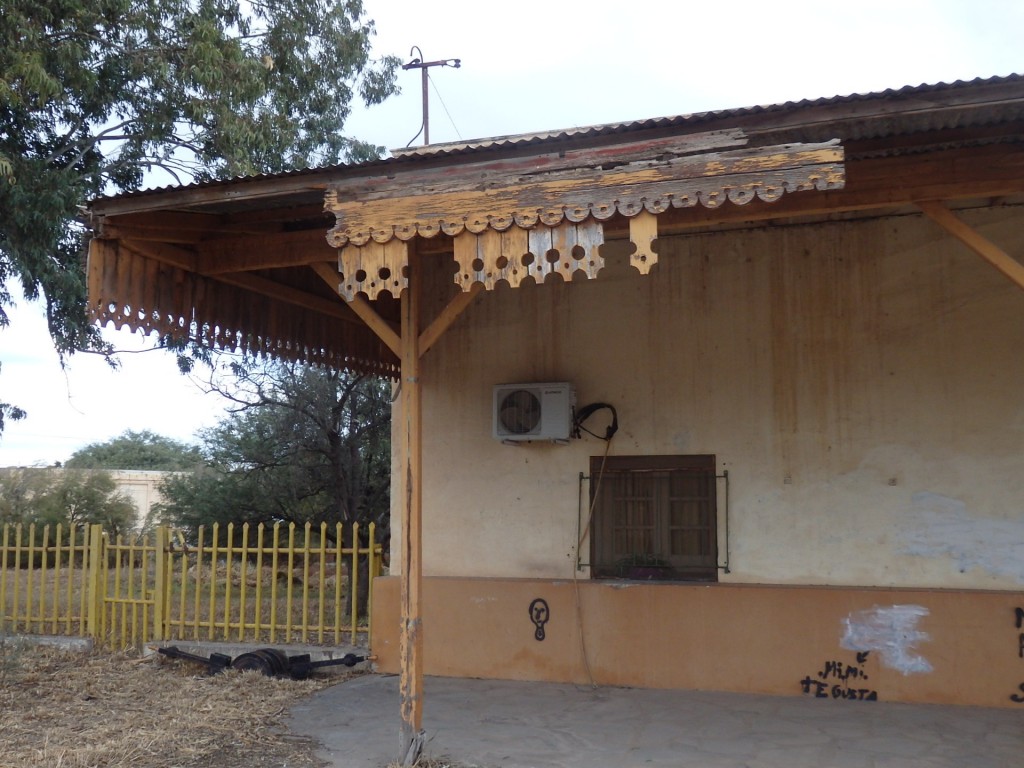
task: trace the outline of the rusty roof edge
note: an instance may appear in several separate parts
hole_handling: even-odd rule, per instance
[[[332,179],[394,172],[407,165],[443,162],[467,162],[479,155],[569,143],[586,143],[591,140],[607,141],[617,135],[692,127],[707,131],[707,125],[728,120],[738,127],[756,118],[759,132],[783,131],[825,125],[838,129],[841,124],[874,119],[896,119],[925,112],[952,111],[969,107],[980,108],[999,103],[1017,103],[1024,113],[1024,73],[1006,76],[906,87],[878,92],[705,112],[583,127],[482,139],[478,141],[438,144],[403,152],[393,157],[356,164],[345,164],[228,179],[213,180],[186,185],[132,191],[94,199],[89,204],[90,212],[96,216],[198,205],[216,188],[230,188],[224,198],[251,199],[289,194],[315,193],[325,190]],[[863,108],[840,119],[829,119],[827,113],[849,105],[857,105]],[[906,104],[920,97],[926,97],[917,108],[906,109]],[[1009,90],[1008,99],[988,92]],[[947,100],[950,93],[961,93],[963,99]],[[940,96],[947,101],[935,100],[931,96]],[[778,120],[788,114],[789,120]]]

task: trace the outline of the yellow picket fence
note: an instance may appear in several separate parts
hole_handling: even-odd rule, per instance
[[[368,637],[371,616],[359,614],[360,604],[372,604],[373,576],[380,574],[383,552],[372,523],[361,541],[359,524],[313,525],[202,526],[191,542],[178,530],[160,526],[152,534],[110,537],[97,525],[4,525],[0,537],[0,630],[10,633],[51,634],[91,636],[104,645],[121,648],[141,647],[144,643],[179,640],[207,640],[272,643],[359,644],[360,636]]]

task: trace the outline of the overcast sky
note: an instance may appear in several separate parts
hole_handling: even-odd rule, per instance
[[[434,143],[884,90],[905,86],[1024,72],[1024,3],[1014,0],[911,0],[845,3],[732,0],[728,3],[668,2],[626,3],[621,0],[485,2],[478,0],[363,0],[368,16],[377,22],[376,50],[409,59],[411,46],[419,46],[426,60],[461,58],[461,68],[432,68],[430,138]],[[125,431],[147,429],[188,442],[200,427],[212,425],[223,412],[221,404],[178,373],[172,357],[158,350],[124,355],[116,372],[94,356],[75,356],[63,371],[46,333],[42,309],[22,301],[12,315],[12,326],[0,332],[0,401],[18,404],[29,412],[27,420],[8,424],[0,441],[0,466],[53,464],[88,443],[104,441]],[[412,70],[400,74],[403,94],[372,110],[356,109],[345,131],[388,148],[407,146],[419,130],[421,106],[420,71]],[[119,347],[145,348],[146,340],[108,331],[109,338]]]

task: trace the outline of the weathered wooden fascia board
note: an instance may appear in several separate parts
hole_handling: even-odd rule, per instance
[[[114,217],[94,217],[92,226],[99,236],[110,238],[130,238],[138,240],[153,240],[167,242],[192,243],[200,241],[211,232],[217,232],[219,236],[244,234],[241,230],[228,225],[220,215],[201,213],[192,213],[177,211],[162,211],[158,213],[137,213]]]
[[[495,176],[484,183],[459,177],[445,187],[419,187],[396,177],[388,187],[347,202],[329,191],[325,205],[338,219],[327,240],[336,247],[388,241],[393,238],[432,237],[441,232],[454,236],[465,230],[477,233],[489,228],[501,231],[510,227],[556,226],[564,220],[580,222],[591,217],[603,221],[618,213],[631,217],[643,210],[658,214],[668,209],[695,206],[717,207],[727,199],[739,205],[756,198],[772,201],[788,191],[837,189],[844,185],[843,148],[835,141],[809,145],[789,145],[678,156],[666,152],[619,164],[606,159],[598,163],[583,163],[549,172],[515,173],[506,177]]]
[[[460,189],[475,189],[482,185],[503,186],[537,174],[549,174],[605,164],[612,166],[659,157],[678,157],[745,147],[748,140],[742,131],[734,130],[715,131],[637,140],[620,141],[611,145],[578,149],[544,148],[532,153],[469,162],[460,158],[447,159],[429,158],[431,162],[401,164],[385,169],[388,173],[378,173],[331,182],[328,196],[342,203],[391,197],[396,195],[419,194],[423,195]]]
[[[205,207],[216,206],[221,208],[233,202],[292,199],[291,206],[303,201],[314,203],[319,200],[326,189],[331,174],[341,175],[341,171],[330,169],[296,172],[293,176],[241,178],[207,185],[195,185],[176,188],[147,191],[110,198],[101,198],[89,202],[89,213],[93,216],[121,216],[126,214],[169,211],[201,212]]]
[[[289,175],[233,179],[218,183],[195,185],[96,199],[89,203],[89,214],[93,217],[172,211],[200,212],[206,207],[214,206],[223,207],[237,202],[262,200],[307,199],[311,203],[321,200],[325,191],[332,187],[357,188],[369,178],[383,177],[392,172],[405,174],[405,168],[417,165],[408,161],[393,162],[372,162],[370,169],[355,165],[302,171]],[[733,146],[745,143],[742,132],[731,128],[698,133],[666,140],[689,143],[691,153],[714,147]],[[459,159],[444,161],[442,170],[468,167]],[[557,159],[561,153],[555,148],[535,157]],[[641,145],[646,142],[623,142],[620,146]],[[614,147],[603,147],[600,151],[614,151]],[[496,161],[499,166],[505,161]]]
[[[915,204],[919,200],[962,200],[978,198],[994,198],[1024,194],[1024,146],[999,144],[984,147],[949,149],[922,154],[852,160],[846,162],[846,184],[842,189],[830,190],[808,196],[792,195],[770,204],[754,202],[743,207],[727,206],[711,209],[700,207],[668,211],[659,217],[658,231],[661,236],[714,229],[719,226],[757,225],[766,221],[876,211],[881,215]],[[628,237],[629,221],[614,219],[604,225],[606,239]]]

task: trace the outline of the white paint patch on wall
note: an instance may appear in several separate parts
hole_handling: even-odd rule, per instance
[[[919,619],[929,613],[927,608],[917,605],[895,605],[854,612],[842,621],[844,631],[839,645],[846,650],[879,652],[885,666],[895,669],[906,675],[913,673],[930,673],[934,669],[928,660],[915,652],[916,644],[930,640],[928,633],[916,629]]]
[[[961,573],[979,567],[993,576],[1014,578],[1018,583],[1024,583],[1024,520],[1003,520],[973,516],[963,501],[930,491],[912,494],[910,510],[902,522],[900,537],[900,553],[932,558],[945,556],[951,558]]]

